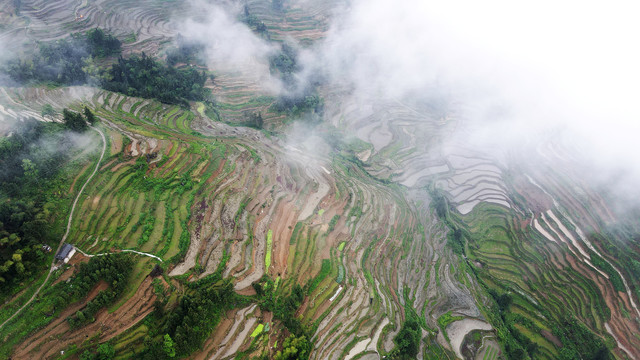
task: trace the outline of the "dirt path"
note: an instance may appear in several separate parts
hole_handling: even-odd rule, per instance
[[[120,250],[115,252],[111,252],[95,254],[89,254],[76,247],[75,247],[77,250],[85,256],[90,257],[99,256],[103,256],[108,255],[119,252],[129,252],[139,254],[139,255],[151,257],[162,262],[163,260],[159,257],[155,255],[148,253],[128,249]]]
[[[93,172],[87,179],[78,193],[73,203],[69,216],[66,231],[61,240],[57,248],[55,253],[58,252],[66,240],[70,231],[74,211],[79,199],[88,183],[89,183],[96,173],[103,159],[106,148],[106,141],[104,133],[96,127],[90,126],[90,128],[99,133],[102,139],[102,149],[100,157]],[[28,301],[21,307],[10,317],[1,324],[0,325],[0,329],[3,327],[15,317],[33,301],[48,281],[54,269],[56,261],[55,258],[52,262],[48,273],[44,281]]]

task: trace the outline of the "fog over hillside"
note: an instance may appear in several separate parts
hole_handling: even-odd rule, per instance
[[[635,44],[640,33],[636,6],[624,1],[595,4],[576,1],[522,3],[503,0],[241,0],[0,0],[0,203],[0,358],[163,359],[231,359],[320,360],[481,359],[640,360],[640,160],[636,144],[640,129],[640,51]]]
[[[640,111],[635,104],[640,92],[639,50],[632,45],[640,27],[633,17],[635,6],[623,1],[604,6],[593,3],[544,1],[526,5],[505,1],[413,1],[393,2],[385,0],[355,1],[337,7],[331,16],[331,25],[325,39],[301,50],[302,70],[297,74],[301,79],[320,73],[326,76],[330,83],[353,87],[352,96],[376,99],[439,98],[457,104],[451,109],[472,131],[465,132],[466,141],[501,152],[552,136],[565,142],[591,169],[591,176],[598,181],[613,181],[626,193],[640,177],[640,160],[634,156],[636,137],[640,130]],[[260,65],[252,67],[251,72],[260,71],[257,81],[273,92],[275,79],[268,77],[268,57],[276,50],[239,23],[232,24],[242,11],[239,5],[214,6],[194,1],[193,7],[207,9],[197,21],[190,20],[180,29],[182,33],[208,44],[212,61],[242,64],[250,59]]]
[[[640,132],[640,109],[635,105],[640,95],[640,51],[633,44],[640,25],[633,17],[635,5],[621,1],[606,5],[573,1],[560,3],[545,0],[527,5],[508,1],[449,1],[394,1],[356,1],[338,14],[326,41],[319,52],[323,64],[328,64],[333,81],[352,81],[357,92],[372,92],[379,96],[397,98],[436,93],[444,94],[461,105],[460,117],[478,128],[469,134],[471,142],[488,145],[516,146],[560,131],[593,167],[596,176],[606,180],[613,174],[630,177],[611,179],[628,186],[640,179],[640,160],[635,156],[637,137]]]

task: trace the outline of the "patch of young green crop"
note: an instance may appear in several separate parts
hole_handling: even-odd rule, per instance
[[[297,222],[294,228],[289,242],[291,246],[292,245],[295,244],[297,239],[298,239],[299,233],[303,226],[303,223],[299,222]]]
[[[258,324],[258,325],[251,334],[250,336],[253,338],[254,338],[262,333],[263,329],[264,329],[264,325],[262,324]]]
[[[182,230],[179,237],[178,244],[178,253],[169,259],[169,263],[176,263],[182,260],[188,249],[190,244],[190,234],[188,229],[188,225],[191,215],[190,209],[191,209],[193,204],[194,198],[194,194],[193,192],[188,195],[188,199],[184,208],[186,209],[184,219],[180,223],[181,228]]]
[[[267,233],[266,245],[265,264],[265,273],[268,273],[268,270],[271,264],[272,246],[272,231],[270,228]]]
[[[336,278],[336,282],[340,284],[341,283],[343,282],[345,274],[345,269],[343,265],[339,263],[338,268],[338,274]]]
[[[150,236],[154,228],[155,220],[156,219],[152,216],[147,216],[144,220],[144,224],[142,224],[142,233],[140,237],[137,241],[138,246],[141,246],[149,241]]]
[[[316,289],[321,282],[328,276],[331,271],[331,261],[328,259],[323,259],[321,264],[321,268],[318,274],[311,282],[308,287],[307,290],[307,294],[312,294]]]
[[[365,278],[372,288],[374,289],[376,288],[375,283],[371,274],[367,266],[367,261],[372,249],[377,243],[380,240],[376,237],[374,237],[374,238],[369,245],[370,246],[365,249],[361,262],[361,266],[363,270]],[[376,294],[377,297],[377,291],[375,294]]]

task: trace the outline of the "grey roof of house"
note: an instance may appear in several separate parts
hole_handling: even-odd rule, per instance
[[[67,243],[66,242],[55,257],[56,259],[61,260],[65,259],[73,248],[73,246]]]

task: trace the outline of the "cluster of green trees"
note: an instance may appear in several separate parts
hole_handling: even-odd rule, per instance
[[[46,190],[50,181],[58,174],[62,164],[68,159],[69,151],[59,149],[70,149],[74,145],[61,124],[39,122],[33,119],[26,119],[14,128],[11,136],[0,139],[0,215],[0,294],[10,294],[13,288],[40,271],[47,257],[41,245],[55,242],[50,235],[50,213],[42,207],[46,201]]]
[[[253,284],[253,286],[256,291],[261,309],[273,312],[275,318],[281,321],[290,332],[297,336],[308,335],[301,321],[295,315],[295,313],[304,300],[304,289],[298,284],[294,285],[289,295],[281,295],[276,293],[275,284],[271,278],[264,274],[260,281]]]
[[[86,131],[88,127],[87,122],[93,125],[97,121],[97,117],[85,106],[83,114],[78,113],[65,108],[63,111],[63,121],[66,127],[71,130],[77,132],[82,132]]]
[[[621,271],[627,280],[629,286],[636,296],[640,299],[640,255],[637,244],[640,244],[640,209],[627,209],[623,219],[618,223],[609,225],[605,227],[602,233],[590,233],[588,236],[590,241],[598,247],[600,247],[609,259],[615,259],[616,268]],[[599,267],[608,274],[613,285],[617,291],[624,291],[625,287],[618,273],[600,257],[594,258],[594,265]]]
[[[289,44],[283,43],[281,46],[280,52],[274,55],[270,59],[270,67],[271,71],[278,74],[286,86],[291,88],[296,85],[294,74],[301,69],[300,65],[298,63],[298,54],[296,49]]]
[[[298,59],[298,54],[296,49],[291,45],[283,43],[279,53],[274,55],[270,59],[270,66],[271,72],[278,75],[284,84],[285,90],[273,106],[274,110],[281,112],[286,112],[292,115],[298,115],[305,112],[321,115],[324,109],[324,101],[316,94],[316,87],[320,84],[320,79],[307,79],[301,80],[296,75],[301,69]]]
[[[415,359],[418,353],[422,332],[421,327],[416,316],[413,312],[407,311],[405,312],[406,318],[399,332],[394,339],[396,346],[389,355],[388,358],[394,360],[406,360]]]
[[[103,280],[109,284],[109,288],[100,292],[95,298],[88,302],[82,310],[77,311],[75,315],[66,318],[72,328],[76,328],[90,322],[94,321],[94,315],[101,309],[113,303],[123,291],[126,286],[133,267],[133,261],[131,257],[125,254],[120,253],[111,255],[94,257],[86,264],[81,264],[73,283],[71,290],[72,298],[80,298],[86,296],[99,280]]]
[[[203,60],[205,52],[205,46],[199,42],[187,41],[181,34],[177,34],[177,48],[172,49],[167,52],[166,63],[170,66],[174,66],[180,63],[188,64],[193,63],[204,65]]]
[[[278,293],[274,282],[268,275],[264,275],[259,281],[252,284],[256,291],[259,304],[262,310],[272,312],[275,318],[281,322],[291,334],[284,344],[283,349],[276,354],[276,359],[296,359],[305,360],[309,357],[312,347],[310,340],[312,334],[295,315],[297,310],[303,302],[305,291],[299,284],[295,284],[288,295]]]
[[[449,204],[441,189],[432,188],[430,190],[430,194],[432,201],[432,205],[435,210],[438,217],[443,220],[450,230],[447,235],[447,244],[452,250],[454,254],[461,255],[466,255],[465,248],[466,240],[463,231],[449,219]]]
[[[119,53],[121,50],[121,41],[112,35],[106,33],[101,29],[95,28],[82,35],[74,35],[81,40],[80,41],[84,40],[90,54],[95,57],[107,57]]]
[[[311,351],[311,343],[307,339],[306,335],[298,336],[292,334],[286,338],[283,344],[282,350],[277,351],[274,357],[274,360],[297,360],[308,359]]]
[[[244,115],[247,119],[242,125],[249,127],[251,127],[257,129],[262,129],[264,125],[264,120],[261,113],[259,112],[248,112],[248,111],[244,113]]]
[[[46,82],[62,85],[82,84],[87,82],[88,76],[85,70],[88,64],[92,62],[92,58],[109,56],[120,51],[120,41],[111,35],[105,33],[100,29],[94,29],[84,34],[78,33],[73,34],[67,39],[63,39],[50,43],[43,43],[39,44],[38,52],[31,58],[26,58],[10,61],[6,68],[7,74],[15,81],[19,83]]]
[[[111,56],[120,52],[121,41],[99,29],[93,29],[84,34],[76,33],[67,38],[50,43],[41,43],[37,52],[33,57],[11,61],[7,65],[5,70],[11,79],[19,83],[51,83],[59,85],[68,85],[83,84],[93,80],[105,89],[118,92],[131,96],[154,98],[162,102],[172,104],[188,105],[188,101],[203,101],[210,102],[210,91],[204,87],[208,75],[203,71],[199,71],[193,68],[178,69],[173,66],[178,63],[195,61],[200,59],[205,47],[201,44],[189,43],[179,36],[177,49],[169,52],[167,56],[167,66],[144,54],[126,59],[120,57],[117,62],[107,69],[100,69],[93,62],[94,58]]]
[[[587,360],[609,360],[613,359],[612,355],[603,340],[596,335],[583,324],[569,315],[562,316],[552,329],[553,334],[561,340],[563,346],[560,350],[560,360],[580,359]]]
[[[322,98],[315,94],[311,94],[302,96],[294,95],[281,95],[273,106],[273,109],[279,112],[285,112],[291,115],[299,115],[306,112],[310,112],[313,114],[321,115],[324,110],[324,102]]]
[[[514,326],[519,323],[531,327],[536,326],[526,318],[510,312],[510,307],[513,301],[512,295],[506,293],[500,294],[496,291],[492,289],[488,289],[488,293],[494,300],[496,305],[490,306],[489,319],[492,324],[496,327],[499,340],[504,346],[507,358],[512,359],[524,359],[530,357],[534,358],[538,348],[536,344],[523,334]],[[533,327],[532,331],[537,331]]]
[[[105,343],[98,346],[95,351],[87,350],[80,355],[80,360],[110,360],[114,359],[115,355],[115,350],[113,346],[109,343]]]
[[[250,27],[255,27],[255,30],[260,34],[265,35],[269,39],[270,37],[268,33],[267,28],[264,22],[259,20],[258,17],[250,13],[248,5],[244,5],[244,17],[243,21]]]
[[[163,313],[162,306],[158,305],[156,313],[156,319],[164,324],[158,327],[155,333],[156,337],[147,339],[145,352],[139,356],[143,359],[167,359],[175,357],[184,357],[199,349],[204,341],[219,322],[224,313],[235,306],[240,302],[233,288],[233,284],[227,279],[210,284],[220,276],[215,276],[209,280],[191,284],[190,289],[180,300],[177,306],[167,314]]]
[[[210,101],[209,97],[210,91],[204,87],[207,77],[204,71],[200,72],[193,68],[179,69],[162,64],[143,53],[142,56],[133,56],[127,59],[120,57],[117,62],[108,70],[107,75],[102,82],[102,87],[108,90],[122,93],[131,96],[136,96],[146,98],[154,98],[165,103],[187,106],[189,101]]]

